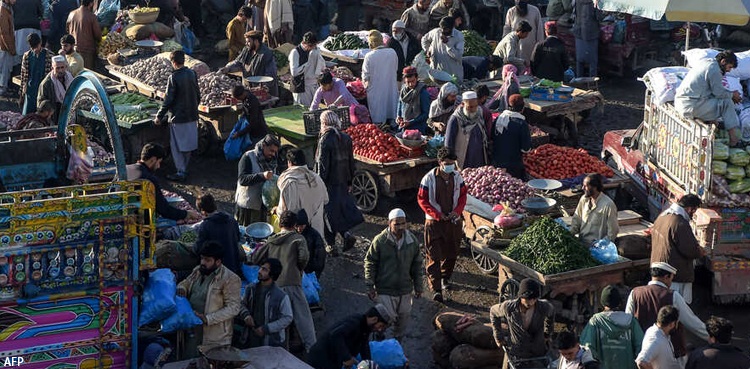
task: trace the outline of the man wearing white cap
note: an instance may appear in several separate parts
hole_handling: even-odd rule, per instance
[[[703,340],[708,340],[708,334],[704,324],[693,312],[679,293],[670,289],[673,280],[677,272],[676,268],[664,262],[653,262],[650,267],[650,273],[653,279],[645,286],[640,286],[633,289],[630,294],[627,302],[626,311],[636,317],[643,331],[654,325],[657,321],[659,309],[670,304],[679,309],[679,320],[680,324],[671,335],[671,341],[674,348],[674,353],[684,366],[687,352],[685,334],[683,328],[684,327]]]
[[[461,107],[455,111],[448,121],[446,129],[445,146],[456,154],[458,158],[457,162],[460,169],[481,167],[487,165],[489,161],[487,145],[488,139],[485,122],[483,114],[480,110],[476,92],[472,91],[467,91],[462,94],[462,98],[463,102]]]
[[[39,104],[43,101],[47,100],[54,103],[55,107],[54,113],[51,120],[57,125],[58,118],[66,92],[72,82],[73,78],[72,74],[68,70],[68,65],[65,56],[57,55],[52,58],[52,68],[48,75],[43,79],[39,87],[36,103]]]
[[[398,82],[402,80],[402,71],[406,66],[410,66],[415,57],[420,51],[420,43],[405,31],[405,23],[400,19],[393,22],[392,27],[392,34],[386,45],[387,47],[395,50],[398,58],[397,77]]]
[[[423,290],[423,258],[421,254],[418,239],[407,229],[406,215],[402,209],[396,208],[389,213],[389,226],[374,238],[365,256],[364,262],[365,274],[365,281],[368,288],[368,296],[374,301],[383,305],[387,310],[389,315],[395,318],[393,334],[396,339],[401,340],[405,332],[405,328],[409,321],[412,305],[412,291],[415,298],[419,298]]]

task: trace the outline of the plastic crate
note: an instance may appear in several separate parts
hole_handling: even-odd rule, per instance
[[[531,91],[530,98],[531,100],[546,101],[553,101],[566,102],[572,99],[572,93],[562,93],[554,89],[550,88],[533,86]]]
[[[319,133],[321,126],[320,117],[322,113],[328,110],[331,110],[335,112],[341,121],[341,130],[348,128],[350,125],[349,106],[344,107],[336,107],[325,109],[320,109],[303,113],[303,121],[306,135],[315,135]]]

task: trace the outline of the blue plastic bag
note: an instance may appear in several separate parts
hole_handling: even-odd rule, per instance
[[[176,310],[176,304],[175,299],[177,286],[173,272],[169,269],[158,269],[150,273],[143,292],[139,318],[139,328],[150,323],[163,320],[173,314]]]
[[[251,147],[252,143],[247,134],[236,138],[231,138],[234,134],[243,130],[250,124],[244,116],[237,121],[224,145],[224,152],[226,160],[232,161],[240,159],[247,149]]]
[[[321,289],[321,287],[314,272],[310,273],[304,273],[302,279],[302,286],[305,296],[307,300],[309,305],[315,305],[320,303],[320,297],[319,292]]]
[[[175,299],[176,305],[176,311],[171,315],[162,321],[161,326],[161,332],[166,333],[188,329],[202,324],[201,319],[196,316],[188,299],[177,295]]]
[[[184,52],[188,55],[192,55],[195,48],[196,42],[196,37],[194,33],[187,27],[182,27],[182,32],[181,43]]]
[[[593,244],[590,250],[592,256],[598,261],[604,264],[610,264],[618,262],[620,259],[616,245],[607,238],[605,238],[597,241]]]
[[[370,348],[372,360],[376,362],[381,369],[402,369],[407,363],[407,358],[406,358],[402,347],[396,339],[389,339],[382,341],[370,341]]]
[[[96,13],[97,19],[101,27],[109,27],[114,24],[118,13],[120,9],[120,0],[103,0],[99,2],[98,9]]]
[[[241,267],[242,268],[242,272],[244,276],[248,283],[257,283],[258,281],[258,274],[260,267],[256,265],[251,265],[253,266],[243,264]]]

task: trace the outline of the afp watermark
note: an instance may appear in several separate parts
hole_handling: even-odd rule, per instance
[[[19,356],[14,356],[16,357],[11,356],[11,357],[0,358],[0,362],[2,365],[2,367],[18,367],[22,366],[25,362],[23,357]]]

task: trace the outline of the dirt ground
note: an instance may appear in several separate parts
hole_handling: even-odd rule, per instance
[[[363,312],[371,305],[367,297],[363,277],[363,258],[367,242],[385,227],[387,211],[394,207],[401,207],[407,212],[410,230],[421,239],[424,216],[416,202],[416,191],[401,194],[395,199],[388,199],[378,207],[374,213],[366,216],[366,222],[352,231],[364,240],[353,250],[337,258],[329,257],[321,279],[324,310],[314,313],[316,328],[320,332],[347,315]],[[444,306],[429,300],[429,295],[415,301],[412,316],[412,324],[404,341],[405,351],[412,369],[434,368],[430,347],[430,338],[433,330],[432,319],[440,309],[447,307],[487,318],[490,306],[498,302],[497,277],[482,274],[472,260],[468,250],[463,249],[453,277],[454,289],[446,294],[447,300]],[[602,109],[596,109],[589,118],[579,126],[580,145],[593,154],[600,153],[602,136],[609,129],[636,128],[642,118],[643,85],[633,78],[606,79],[598,85],[606,100]],[[192,202],[198,193],[209,190],[216,198],[221,210],[231,213],[236,182],[237,162],[227,162],[217,147],[213,154],[194,158],[190,165],[190,173],[187,183],[173,183],[163,180],[164,188],[176,192]],[[696,285],[694,308],[699,317],[706,320],[712,313],[734,320],[736,344],[747,350],[750,330],[750,320],[743,316],[745,310],[741,307],[718,307],[711,305],[708,290],[708,277],[704,276]],[[0,101],[0,110],[18,110],[14,103],[8,99]],[[173,168],[168,161],[160,176],[169,173]],[[213,70],[222,63],[218,60],[213,60],[209,63]]]

